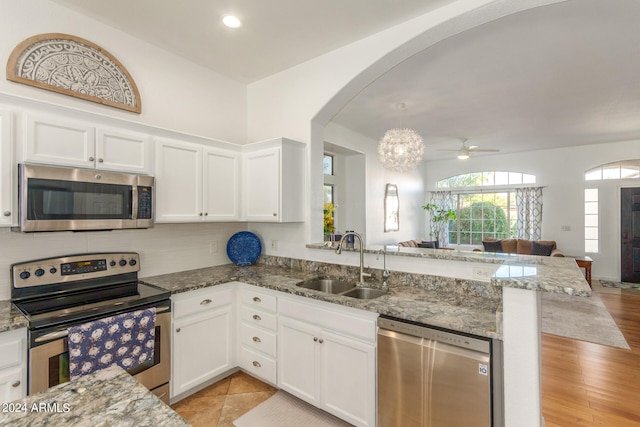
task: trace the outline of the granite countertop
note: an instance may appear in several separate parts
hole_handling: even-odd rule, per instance
[[[0,413],[0,425],[23,426],[127,427],[170,427],[191,426],[186,421],[121,368],[115,365],[110,367],[51,388],[47,390],[13,402]]]
[[[12,330],[21,328],[25,328],[28,326],[28,322],[26,318],[17,310],[13,307],[11,301],[0,301],[0,333]]]
[[[591,296],[591,289],[572,257],[554,257],[482,252],[437,249],[374,245],[367,248],[363,252],[375,254],[384,250],[387,255],[439,260],[470,262],[492,264],[496,269],[491,281],[495,286],[534,290],[578,296]],[[327,250],[335,250],[322,244],[307,244],[307,248]],[[356,249],[343,249],[348,252]]]
[[[234,281],[246,283],[287,293],[388,315],[402,319],[409,320],[491,338],[502,339],[501,332],[497,327],[497,312],[501,304],[499,299],[468,295],[448,291],[424,289],[409,283],[390,285],[388,294],[375,299],[363,300],[306,289],[295,285],[306,279],[328,276],[317,272],[259,264],[247,267],[241,267],[230,264],[144,278],[141,282],[166,289],[175,294]]]

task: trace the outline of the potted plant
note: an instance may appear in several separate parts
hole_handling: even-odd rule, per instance
[[[430,214],[430,221],[431,223],[429,235],[436,240],[438,247],[445,245],[444,236],[441,236],[441,232],[446,232],[446,226],[449,220],[457,220],[457,215],[455,211],[451,209],[445,209],[433,203],[428,203],[421,207]]]
[[[331,241],[331,236],[335,232],[334,222],[334,215],[335,207],[333,203],[324,203],[324,236],[325,241]]]

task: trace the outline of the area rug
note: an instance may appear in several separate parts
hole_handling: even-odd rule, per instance
[[[612,281],[600,279],[601,280],[599,280],[603,287],[611,288],[630,289],[640,289],[640,283],[634,283],[624,282]]]
[[[234,426],[241,427],[347,427],[351,425],[279,389],[273,396],[240,417],[233,422]]]
[[[620,330],[597,293],[593,293],[591,297],[577,297],[561,294],[541,292],[542,332],[583,341],[625,349],[630,348]]]

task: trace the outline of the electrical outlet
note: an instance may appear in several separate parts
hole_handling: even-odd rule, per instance
[[[486,281],[490,281],[494,273],[494,269],[490,268],[477,267],[473,267],[472,270],[472,276],[474,280]]]
[[[218,252],[218,241],[214,241],[210,242],[210,254],[213,254]]]
[[[276,251],[278,250],[278,240],[271,240],[271,250]]]
[[[571,231],[571,227],[568,225],[561,225],[561,231]]]

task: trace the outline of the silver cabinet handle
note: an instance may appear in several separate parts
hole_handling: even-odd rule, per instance
[[[259,343],[261,342],[261,339],[259,337],[255,336],[252,339],[254,342]]]
[[[318,342],[318,337],[314,337],[313,340],[314,342]]]
[[[99,163],[103,163],[105,161],[101,158],[99,158],[98,161]]]
[[[177,333],[181,332],[181,328],[177,328],[176,330],[176,334]]]
[[[202,211],[200,214],[199,212],[199,216],[203,216],[203,215]]]
[[[320,340],[319,338],[319,342],[321,345],[324,341],[325,340],[321,338]]]
[[[12,384],[13,385],[11,386],[15,388],[20,386],[21,385],[21,381],[17,380],[19,381],[17,381]]]
[[[262,318],[258,315],[256,314],[252,316],[254,320],[260,321],[261,319]]]
[[[277,213],[273,213],[273,216],[276,217],[277,217]]]
[[[4,210],[3,215],[7,217],[11,215],[11,212],[9,211],[5,211]]]
[[[93,156],[90,156],[89,159],[89,161],[93,162],[95,159]]]
[[[261,302],[261,299],[260,298],[256,296],[257,297],[253,297],[253,301],[259,303]]]
[[[205,211],[204,216],[208,216],[208,212],[206,212]]]
[[[256,367],[261,367],[261,364],[257,361],[253,361],[253,366]]]
[[[200,305],[207,305],[211,303],[213,301],[210,299],[206,299],[202,301],[201,300]]]

